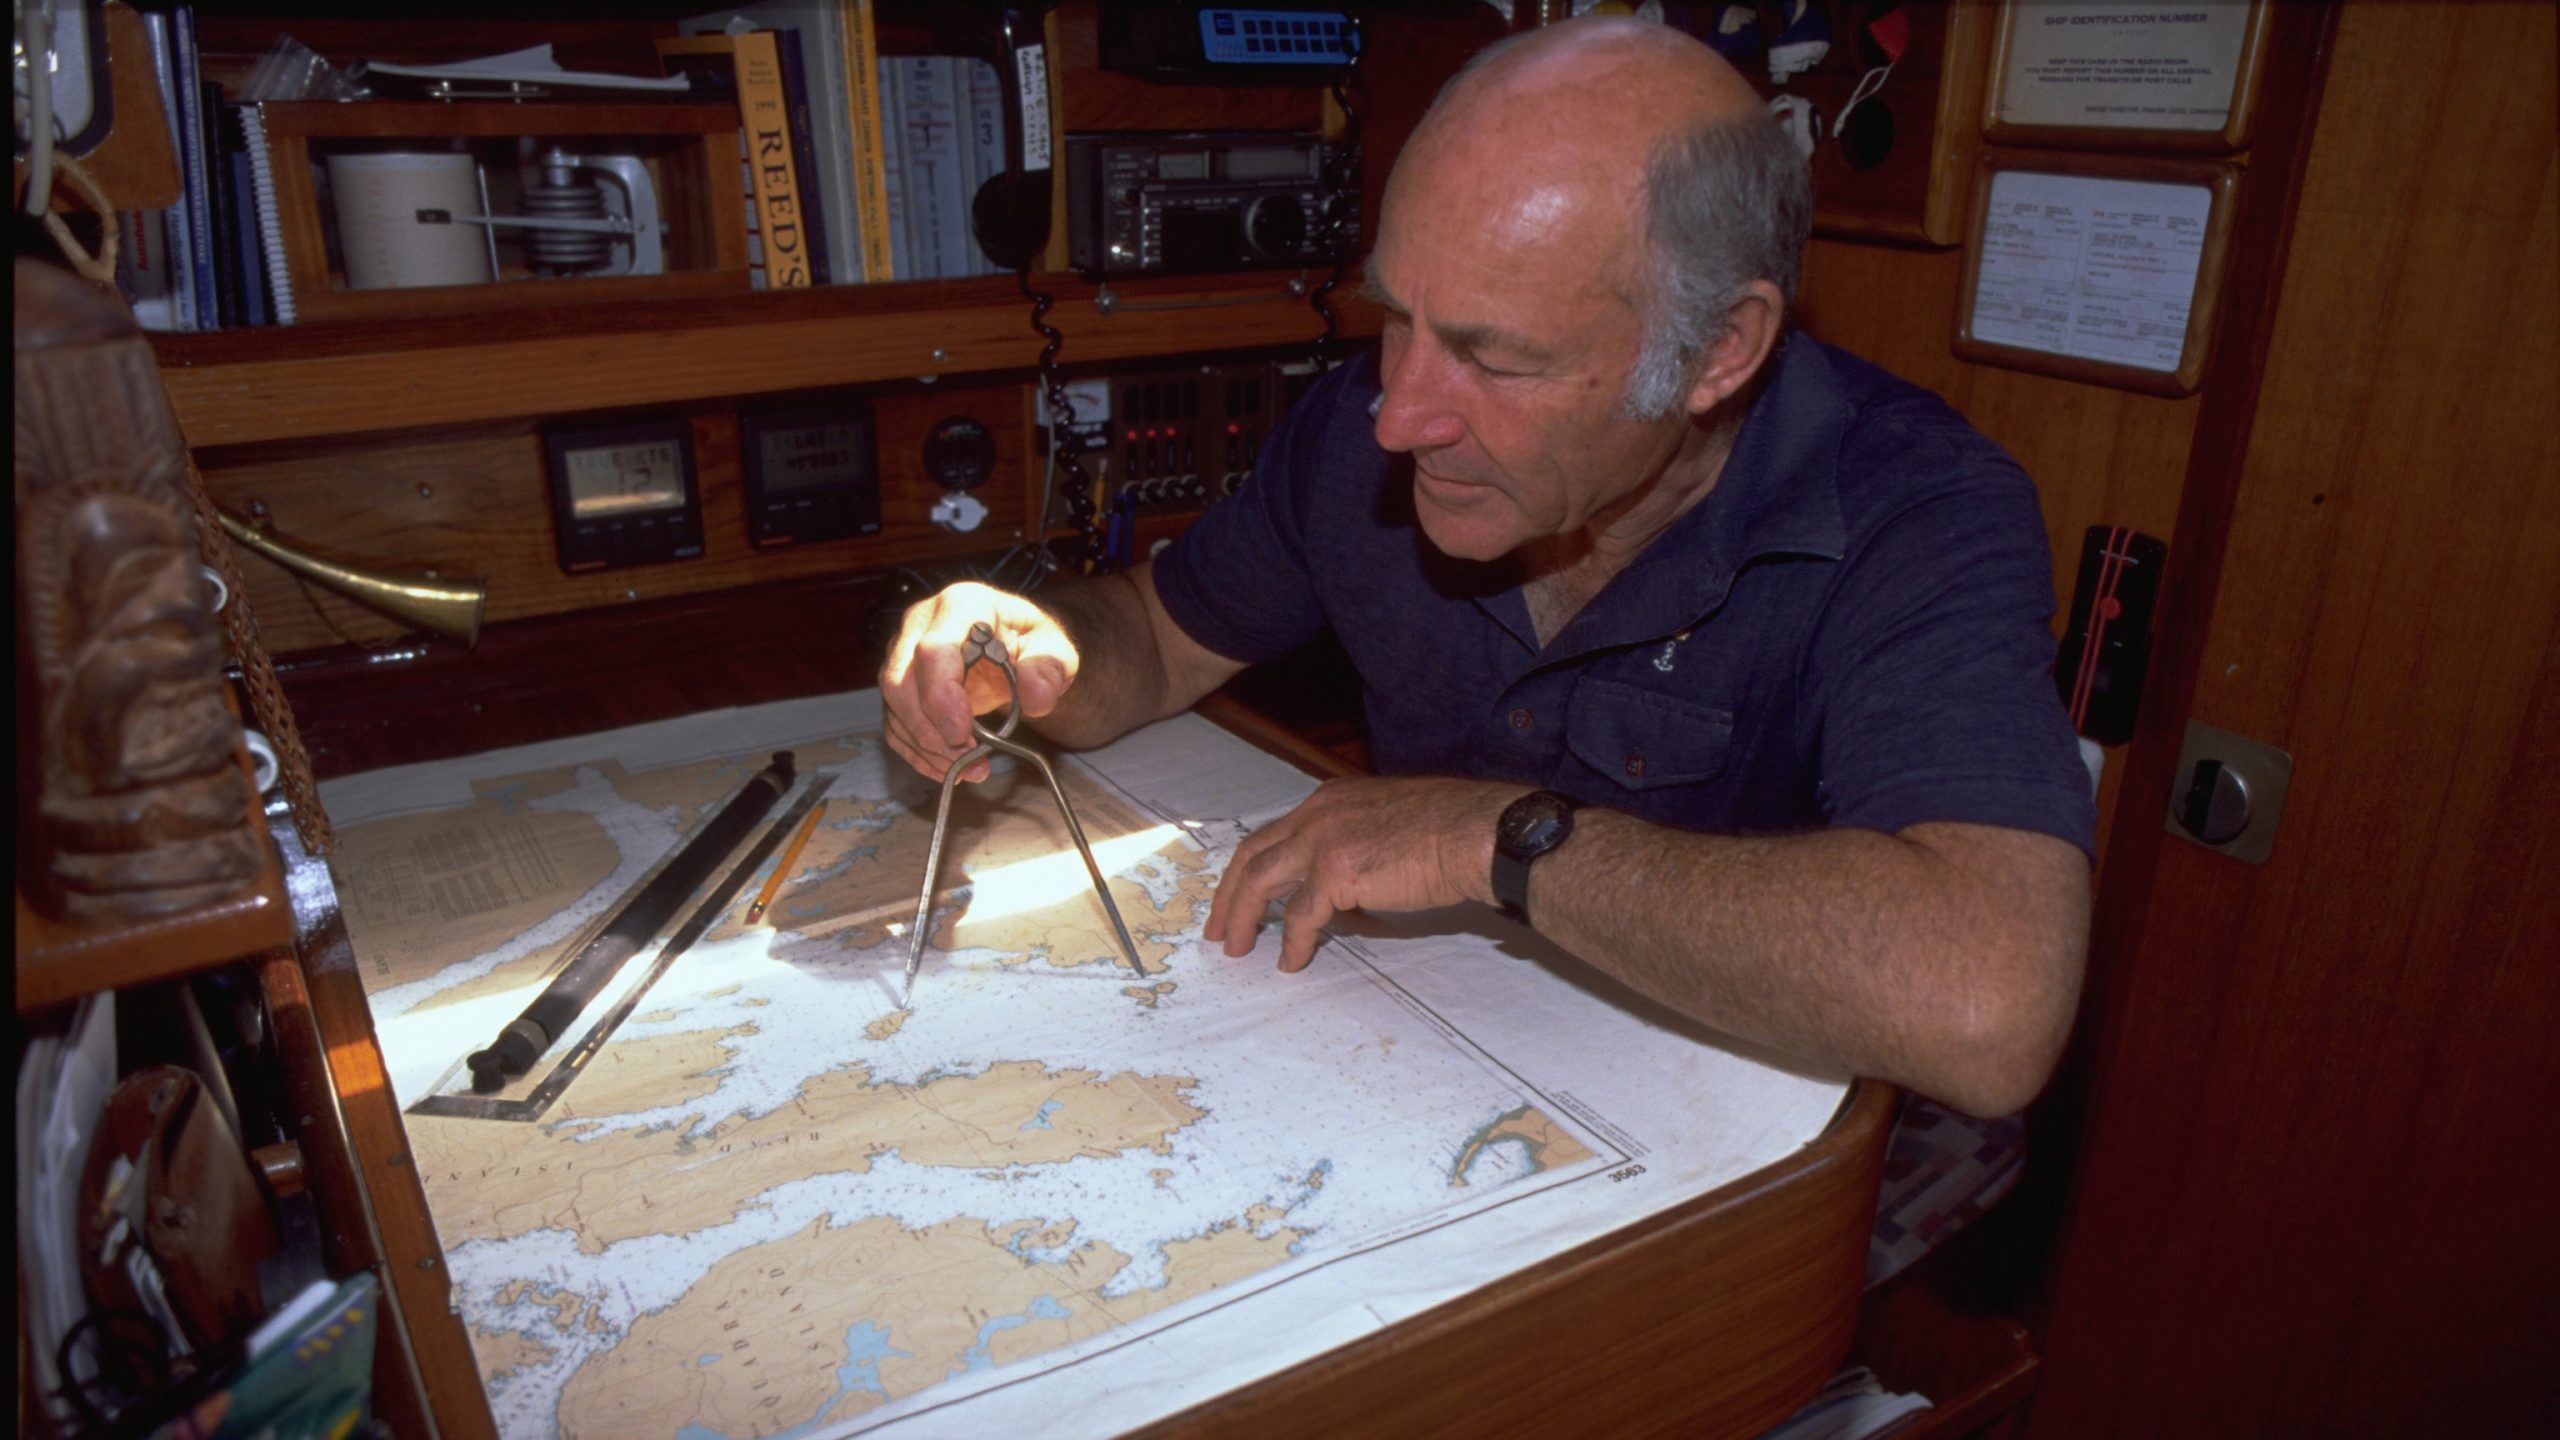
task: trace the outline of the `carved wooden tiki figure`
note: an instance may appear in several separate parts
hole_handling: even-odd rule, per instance
[[[255,878],[261,853],[249,781],[236,758],[242,731],[223,699],[223,643],[185,489],[187,458],[149,346],[123,307],[64,270],[21,257],[15,262],[15,473],[21,734],[22,807],[30,782],[39,792],[31,839],[43,854],[21,868],[49,909],[76,917],[161,914],[231,895]]]

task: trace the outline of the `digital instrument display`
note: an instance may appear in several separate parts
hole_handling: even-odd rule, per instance
[[[660,441],[568,451],[564,459],[574,515],[581,520],[648,510],[679,508],[685,503],[681,448],[671,441]]]
[[[874,425],[869,401],[858,393],[839,393],[741,409],[739,420],[749,539],[760,547],[876,533],[881,528]]]
[[[1224,157],[1226,178],[1236,180],[1259,180],[1281,178],[1313,178],[1312,155],[1304,146],[1266,147],[1241,147],[1227,151]]]
[[[627,421],[547,426],[543,434],[559,561],[569,573],[695,557],[704,553],[690,423],[681,415]]]
[[[868,472],[868,459],[860,452],[868,446],[870,437],[862,428],[844,424],[820,424],[794,429],[769,430],[760,437],[759,454],[767,493],[776,494],[821,488],[842,483],[850,476]]]

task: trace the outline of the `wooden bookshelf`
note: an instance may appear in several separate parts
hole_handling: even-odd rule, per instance
[[[199,448],[377,432],[757,393],[1032,369],[1044,342],[1031,325],[1031,304],[1008,277],[744,294],[715,302],[672,300],[153,336],[164,380],[189,442]],[[1066,336],[1060,363],[1075,365],[1218,348],[1242,349],[1313,341],[1324,327],[1301,290],[1320,284],[1327,272],[1292,271],[1116,282],[1108,288],[1120,303],[1107,314],[1095,302],[1105,287],[1075,277],[1044,274],[1032,282],[1054,298],[1046,319]],[[1328,297],[1344,336],[1375,335],[1379,315],[1345,284]]]

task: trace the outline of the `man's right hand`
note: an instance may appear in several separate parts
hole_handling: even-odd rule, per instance
[[[963,670],[963,649],[973,624],[986,623],[1015,666],[1023,717],[1038,718],[1054,709],[1078,674],[1081,659],[1072,638],[1056,619],[1026,598],[974,582],[962,582],[910,607],[879,674],[886,737],[891,749],[926,777],[940,781],[954,760],[976,743],[971,724],[974,716],[1003,708],[1012,697],[1000,669],[987,663]],[[964,778],[976,782],[989,772],[983,759]]]

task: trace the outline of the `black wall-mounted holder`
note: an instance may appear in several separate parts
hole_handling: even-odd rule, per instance
[[[2092,526],[2085,537],[2068,625],[2061,639],[2055,669],[2056,684],[2077,732],[2104,745],[2119,745],[2131,739],[2148,662],[2166,544],[2155,538],[2121,526]]]

